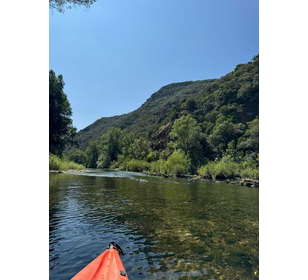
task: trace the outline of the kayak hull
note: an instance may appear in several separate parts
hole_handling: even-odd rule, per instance
[[[107,249],[99,256],[83,269],[70,280],[128,280],[126,272],[119,255],[117,250],[115,248]]]

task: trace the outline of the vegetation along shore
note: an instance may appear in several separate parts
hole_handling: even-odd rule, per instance
[[[259,172],[259,56],[257,55],[248,63],[238,65],[232,72],[218,79],[170,84],[162,88],[151,96],[140,108],[128,114],[107,118],[102,118],[77,133],[70,121],[71,111],[69,103],[63,91],[64,84],[62,75],[57,77],[52,70],[50,76],[51,100],[56,99],[60,87],[62,96],[66,100],[62,109],[66,112],[67,117],[63,124],[66,128],[65,138],[55,134],[51,140],[50,169],[60,170],[92,168],[113,169],[142,172],[153,175],[164,176],[191,177],[192,180],[221,180],[258,186]]]

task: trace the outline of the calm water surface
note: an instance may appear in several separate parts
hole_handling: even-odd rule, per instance
[[[258,218],[259,194],[258,189],[214,183],[190,182],[185,179],[163,179],[130,172],[118,172],[94,171],[94,173],[74,175],[68,174],[50,174],[50,279],[69,279],[95,258],[113,241],[121,245],[126,254],[121,257],[130,280],[138,279],[259,279],[258,239],[259,231]],[[139,183],[138,177],[148,181]]]

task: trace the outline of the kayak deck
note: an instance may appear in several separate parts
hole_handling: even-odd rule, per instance
[[[70,280],[128,280],[127,274],[123,265],[116,247],[112,246],[107,249],[100,255],[83,269]]]

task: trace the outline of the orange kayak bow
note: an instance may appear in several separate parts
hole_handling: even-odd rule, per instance
[[[124,253],[120,246],[113,242],[111,242],[106,250],[77,274],[70,280],[128,280],[128,278],[125,270],[119,255],[120,254],[124,255]]]

